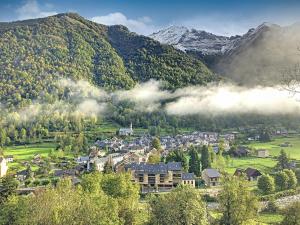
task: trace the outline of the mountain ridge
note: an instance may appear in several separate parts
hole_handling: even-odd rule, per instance
[[[41,90],[51,93],[53,87],[53,80],[58,78],[83,79],[101,87],[112,90],[122,88],[132,88],[136,83],[146,81],[151,79],[162,80],[167,88],[171,89],[196,84],[200,85],[215,80],[216,76],[198,59],[192,57],[170,46],[166,46],[148,37],[132,33],[125,27],[120,25],[110,26],[101,25],[88,20],[75,13],[64,13],[44,18],[20,21],[0,23],[0,65],[2,69],[0,73],[1,102],[15,105],[39,98]]]
[[[184,35],[180,33],[176,34],[176,29],[172,27],[155,33],[149,36],[159,41],[164,44],[168,42],[168,37],[172,36],[174,40],[179,40],[171,44],[176,48],[204,61],[209,68],[215,72],[223,75],[241,84],[253,84],[272,85],[281,82],[282,71],[287,68],[292,66],[300,60],[298,52],[300,36],[300,24],[296,23],[292,25],[283,27],[275,24],[265,22],[255,28],[251,28],[244,35],[227,37],[225,36],[220,36],[204,31],[186,28]],[[181,30],[185,29],[181,27]]]

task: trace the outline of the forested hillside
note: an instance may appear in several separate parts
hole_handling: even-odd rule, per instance
[[[65,77],[77,80],[84,79],[90,82],[108,89],[129,88],[133,87],[136,82],[148,80],[152,78],[165,81],[166,88],[173,88],[185,86],[191,84],[203,84],[216,78],[202,62],[191,57],[186,54],[176,50],[172,47],[162,45],[150,38],[131,33],[126,27],[120,26],[107,27],[87,20],[74,13],[67,13],[40,19],[36,19],[9,23],[0,23],[0,99],[3,105],[25,105],[32,100],[47,95],[58,94],[53,81],[58,78]]]

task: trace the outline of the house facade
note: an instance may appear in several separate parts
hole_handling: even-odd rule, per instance
[[[3,157],[0,157],[0,177],[2,177],[6,175],[8,168],[7,164],[7,160]]]
[[[234,176],[240,176],[245,175],[248,181],[255,181],[259,178],[258,177],[262,175],[262,173],[258,170],[254,168],[250,168],[250,167],[248,168],[244,170],[245,169],[239,169],[241,168],[236,169],[235,174],[234,172]]]
[[[191,186],[195,187],[195,183],[194,174],[187,174],[183,172],[181,162],[170,162],[166,164],[164,163],[155,164],[141,163],[133,163],[125,165],[125,170],[130,172],[132,177],[132,181],[139,184],[141,188],[141,193],[158,192],[165,192],[170,191],[178,185],[181,184],[191,185]]]
[[[269,156],[269,151],[265,149],[261,149],[257,150],[257,157],[261,158],[265,158]]]
[[[210,187],[213,186],[218,186],[220,183],[221,174],[215,169],[204,169],[202,172],[202,178],[204,181],[206,186]]]

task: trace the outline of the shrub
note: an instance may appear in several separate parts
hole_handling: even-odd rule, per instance
[[[288,187],[289,176],[284,172],[282,171],[275,174],[275,181],[276,189],[281,191],[287,189]]]
[[[297,184],[297,178],[294,172],[295,171],[293,171],[289,169],[285,169],[284,171],[283,169],[284,174],[285,172],[288,177],[287,188],[290,189],[296,188]]]
[[[265,174],[267,175],[263,175],[259,177],[257,184],[259,190],[264,194],[269,194],[273,192],[274,192],[275,189],[274,178],[269,175]]]
[[[290,189],[292,190],[287,190],[279,192],[276,193],[263,196],[259,199],[262,201],[268,201],[272,199],[276,199],[289,196],[296,195],[300,193],[300,189]]]
[[[28,179],[27,181],[26,179],[24,183],[26,188],[27,187],[31,184],[32,181]]]
[[[50,180],[46,179],[42,180],[41,180],[40,184],[41,182],[41,185],[45,186],[49,184],[50,182]]]
[[[268,202],[266,207],[264,211],[266,212],[275,213],[278,211],[278,206],[277,206],[274,198],[271,198]]]
[[[39,186],[41,184],[40,180],[34,180],[33,183],[34,186]]]

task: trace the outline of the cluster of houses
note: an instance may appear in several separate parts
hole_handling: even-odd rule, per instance
[[[105,170],[106,165],[110,165],[115,172],[122,172],[126,171],[131,173],[133,182],[140,184],[142,193],[169,191],[180,184],[189,185],[195,187],[195,177],[193,173],[185,173],[180,162],[174,162],[153,164],[147,163],[151,154],[154,154],[158,151],[152,147],[153,136],[141,136],[130,140],[126,140],[116,137],[110,139],[100,140],[96,141],[94,146],[90,150],[90,154],[85,156],[80,156],[74,160],[76,162],[71,162],[67,159],[62,159],[57,163],[53,173],[53,177],[71,177],[74,184],[81,182],[79,178],[81,174],[87,171],[96,170],[101,172]],[[179,148],[185,150],[192,146],[210,145],[217,154],[221,139],[224,147],[225,151],[230,149],[230,144],[235,138],[235,133],[221,135],[215,132],[194,132],[189,134],[184,134],[173,136],[165,136],[160,138],[161,146],[161,155],[166,156],[169,152]],[[207,187],[219,186],[221,175],[219,171],[215,169],[210,168],[202,171],[201,177]],[[246,174],[248,180],[255,180],[262,174],[255,169],[249,168],[245,170],[237,169],[234,175]],[[4,176],[7,172],[7,162],[13,162],[13,156],[9,156],[5,158],[0,156],[0,177]],[[246,156],[251,152],[245,147],[240,146],[237,150],[233,152],[233,156],[240,157]],[[17,171],[16,178],[21,181],[26,180],[30,175],[28,170]],[[128,136],[133,134],[132,124],[129,128],[122,128],[118,131],[120,136]],[[257,151],[257,157],[269,157],[268,151],[262,149]],[[38,155],[33,158],[32,163],[38,165],[42,163],[41,157]]]
[[[142,136],[129,141],[116,137],[109,139],[95,141],[94,149],[89,156],[80,157],[76,160],[80,164],[87,164],[86,168],[90,169],[92,164],[93,164],[97,171],[103,171],[105,164],[109,161],[114,167],[116,171],[122,170],[125,164],[132,163],[132,162],[137,163],[147,162],[149,156],[157,149],[153,149],[151,145],[153,137],[149,136]],[[191,146],[196,146],[209,145],[213,146],[214,151],[217,153],[220,139],[222,139],[225,150],[230,149],[229,143],[234,140],[236,134],[230,134],[220,135],[215,132],[194,132],[189,134],[184,134],[173,136],[165,136],[160,138],[162,151],[162,155],[167,155],[171,151],[180,148],[184,150]],[[123,128],[118,131],[120,132],[132,130],[132,124],[130,128]],[[96,150],[101,149],[103,150]]]
[[[194,132],[189,134],[182,134],[174,136],[164,136],[160,138],[161,146],[165,151],[169,151],[180,148],[185,149],[192,145],[194,146],[209,145],[213,146],[214,150],[218,152],[218,147],[219,143],[218,142],[222,139],[225,149],[230,149],[229,143],[235,139],[235,135],[236,134],[232,133],[221,135],[215,132]],[[94,144],[101,149],[105,149],[110,152],[124,152],[140,150],[149,151],[151,147],[151,144],[153,137],[148,135],[149,136],[142,136],[130,141],[126,141],[120,138],[115,137],[111,139],[99,140]],[[132,130],[132,128],[123,128],[119,130],[119,133],[124,133],[125,131]]]

